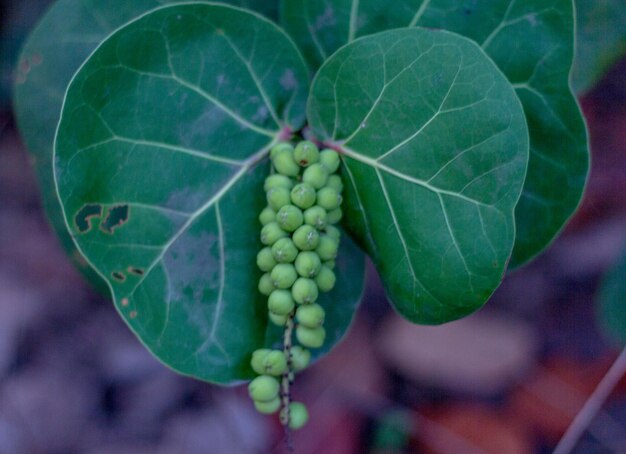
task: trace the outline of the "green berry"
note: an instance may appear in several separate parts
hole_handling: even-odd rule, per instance
[[[317,299],[319,294],[317,285],[314,280],[306,278],[301,277],[296,280],[291,290],[292,295],[294,300],[299,304],[309,304],[314,303]]]
[[[268,246],[272,245],[281,238],[287,237],[288,235],[285,231],[281,229],[279,225],[275,222],[270,222],[264,226],[261,230],[260,239],[262,243]]]
[[[284,206],[290,204],[290,192],[288,189],[281,187],[276,187],[269,190],[266,195],[268,204],[274,211],[277,211]]]
[[[336,258],[338,250],[339,242],[338,240],[328,235],[321,235],[320,237],[319,244],[315,251],[321,260],[325,261],[329,260],[333,260]]]
[[[320,326],[316,328],[308,328],[299,324],[296,330],[296,337],[299,343],[303,346],[311,348],[318,348],[322,346],[324,342],[326,333],[324,328]]]
[[[339,240],[341,235],[339,230],[338,228],[331,225],[327,225],[325,229],[324,229],[327,235]]]
[[[268,375],[260,375],[251,381],[248,387],[249,395],[254,401],[263,402],[267,402],[271,401],[278,396],[279,390],[279,383],[277,379]]]
[[[336,264],[335,260],[330,260],[323,262],[323,266],[325,266],[331,270],[335,268]]]
[[[304,211],[304,222],[318,229],[322,229],[326,226],[327,220],[327,211],[320,206],[316,205]]]
[[[331,187],[337,190],[338,193],[341,193],[343,190],[343,184],[342,180],[340,176],[336,174],[331,174],[333,175],[330,175],[326,184],[326,186]]]
[[[273,399],[267,402],[263,402],[255,401],[254,402],[255,407],[258,412],[264,414],[272,414],[276,413],[279,409],[281,405],[281,400],[278,396]]]
[[[276,215],[276,220],[280,227],[287,232],[291,232],[295,231],[298,227],[302,225],[304,220],[302,211],[297,207],[293,205],[289,204],[284,206],[280,209]]]
[[[330,174],[336,172],[339,167],[340,163],[340,159],[339,155],[335,150],[329,149],[323,149],[320,154],[320,164],[324,166]]]
[[[327,292],[333,289],[336,281],[336,276],[332,269],[325,265],[321,267],[321,268],[318,274],[315,278],[315,281],[320,291]]]
[[[269,297],[268,302],[268,307],[270,311],[275,314],[282,315],[288,315],[294,309],[295,305],[294,300],[290,290],[277,289],[272,292]]]
[[[309,225],[303,225],[296,230],[293,234],[292,238],[295,245],[301,250],[305,251],[314,250],[318,246],[319,242],[319,234],[317,230],[313,227]]]
[[[271,222],[275,221],[275,215],[276,213],[269,206],[265,208],[264,208],[260,214],[259,216],[259,220],[262,225],[266,225]]]
[[[287,369],[287,363],[285,355],[281,350],[275,350],[261,349],[254,352],[251,363],[254,370],[259,374],[263,375],[263,374],[275,376],[281,376]]]
[[[271,312],[269,312],[268,316],[271,322],[276,325],[282,327],[286,325],[288,319],[288,315],[283,315],[275,314]]]
[[[268,272],[272,270],[276,263],[272,255],[272,250],[270,247],[266,247],[261,249],[257,255],[256,263],[259,269],[264,272]]]
[[[336,189],[329,187],[324,187],[317,192],[317,203],[322,207],[328,211],[334,210],[339,207],[342,201],[342,197],[337,191]]]
[[[309,304],[307,305],[303,305],[298,307],[296,311],[296,318],[299,324],[308,328],[316,328],[323,325],[325,316],[325,312],[323,308],[318,304]]]
[[[295,371],[299,371],[305,369],[309,364],[311,359],[311,355],[310,351],[298,345],[294,345],[291,349],[291,362],[292,366]]]
[[[298,143],[294,151],[294,159],[300,166],[305,167],[315,163],[319,160],[319,151],[316,145],[309,141],[303,141]]]
[[[331,224],[337,224],[342,218],[343,214],[341,208],[337,208],[327,213],[327,220],[330,225]]]
[[[264,367],[264,363],[266,356],[273,350],[267,349],[258,349],[253,352],[250,364],[252,368],[256,373],[260,375],[265,374]]]
[[[269,296],[271,293],[275,288],[272,282],[270,275],[270,273],[266,273],[261,276],[261,277],[259,281],[258,288],[259,292],[264,295]]]
[[[316,252],[308,251],[304,251],[299,253],[295,260],[295,268],[299,275],[303,277],[309,278],[313,277],[317,275],[321,267],[321,263],[320,256]]]
[[[280,174],[291,177],[297,176],[300,172],[300,168],[294,159],[293,151],[285,150],[281,150],[275,154],[275,155],[272,159],[275,170]]]
[[[270,159],[274,159],[276,155],[283,151],[292,152],[294,151],[294,147],[291,144],[287,142],[281,142],[272,147],[270,151]]]
[[[293,262],[296,258],[298,254],[298,249],[290,238],[281,238],[272,245],[271,250],[272,257],[275,262],[282,263],[289,263]]]
[[[273,174],[275,175],[271,175],[265,179],[264,189],[267,193],[270,189],[281,187],[286,189],[291,190],[294,184],[292,180],[288,177],[283,175],[277,174]]]
[[[316,191],[310,184],[306,183],[300,183],[295,186],[291,191],[291,202],[295,205],[303,209],[307,209],[315,204],[316,196]]]
[[[317,162],[316,164],[313,164],[304,170],[302,177],[302,181],[309,184],[316,189],[320,189],[325,186],[328,179],[329,174],[327,169]]]
[[[297,272],[292,264],[277,264],[270,273],[272,282],[276,288],[281,289],[285,289],[289,288],[293,285],[297,278]]]
[[[297,430],[303,427],[308,421],[309,417],[308,412],[305,405],[299,402],[291,402],[289,405],[288,419],[289,418],[288,424],[289,428],[293,430]],[[280,412],[284,413],[284,409]]]

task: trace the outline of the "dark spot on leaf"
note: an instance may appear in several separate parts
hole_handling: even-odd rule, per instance
[[[129,317],[132,319],[136,318],[138,314],[137,311],[132,311],[129,313]]]
[[[144,274],[144,270],[142,270],[142,269],[130,266],[128,269],[129,273],[139,276],[143,276]]]
[[[92,218],[96,217],[100,217],[102,214],[102,206],[98,204],[86,204],[77,212],[74,218],[74,221],[79,233],[83,234],[89,231],[92,227],[91,222]]]
[[[113,272],[112,275],[113,279],[114,279],[120,282],[124,282],[126,280],[126,276],[123,273],[119,272]]]
[[[24,59],[20,62],[19,69],[22,73],[27,74],[30,70],[31,67],[29,62],[28,59]]]
[[[112,234],[115,229],[121,226],[126,223],[129,217],[129,205],[118,205],[120,206],[115,206],[109,209],[106,218],[102,223],[100,227],[105,233]]]

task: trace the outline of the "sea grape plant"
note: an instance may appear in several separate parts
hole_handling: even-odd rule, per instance
[[[179,373],[226,385],[254,378],[248,389],[258,409],[266,414],[281,410],[282,423],[298,429],[307,421],[306,407],[288,398],[294,373],[332,349],[347,330],[363,291],[365,253],[376,266],[391,304],[404,317],[416,323],[441,324],[477,311],[497,288],[507,270],[528,262],[549,245],[578,206],[585,185],[589,159],[585,125],[569,83],[574,51],[574,10],[571,0],[497,0],[485,3],[442,0],[405,0],[388,3],[369,0],[187,2],[136,0],[60,0],[49,10],[24,47],[16,75],[15,104],[20,129],[36,161],[46,208],[69,253],[82,262],[90,280],[108,288],[118,312],[144,345],[165,364]]]

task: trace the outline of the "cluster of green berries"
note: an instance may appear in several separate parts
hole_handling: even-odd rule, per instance
[[[328,292],[334,287],[336,278],[333,270],[339,245],[340,233],[335,226],[342,218],[341,206],[343,185],[340,176],[336,174],[340,164],[339,154],[330,148],[320,152],[315,144],[309,141],[301,141],[294,147],[284,142],[274,146],[270,152],[274,173],[266,178],[264,186],[268,205],[259,215],[262,226],[260,238],[264,246],[257,255],[257,265],[263,273],[258,286],[260,292],[268,297],[269,320],[279,326],[285,326],[291,320],[296,321],[295,336],[300,345],[294,345],[288,352],[288,359],[283,351],[260,349],[253,353],[251,366],[260,375],[250,383],[250,394],[260,412],[273,414],[281,407],[279,376],[303,369],[309,363],[311,354],[307,349],[322,347],[326,334],[323,324],[325,316],[324,308],[316,302],[320,292]],[[305,424],[308,417],[306,409],[301,403],[294,402],[289,405],[289,426],[295,430]]]

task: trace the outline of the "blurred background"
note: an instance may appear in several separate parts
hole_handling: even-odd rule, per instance
[[[591,134],[592,170],[583,204],[560,238],[533,263],[509,275],[487,306],[472,317],[436,328],[410,325],[390,310],[375,272],[369,267],[366,295],[349,334],[336,350],[298,377],[294,397],[310,406],[311,419],[306,429],[293,435],[297,453],[546,453],[551,451],[623,347],[598,320],[599,294],[607,272],[619,259],[626,244],[626,59],[621,59],[581,101]],[[108,300],[91,289],[65,255],[45,218],[32,165],[15,128],[10,98],[13,69],[21,43],[49,1],[14,2],[1,8],[0,71],[0,453],[259,453],[284,451],[282,428],[276,420],[256,413],[244,387],[221,388],[178,376],[157,362],[130,333]],[[615,389],[578,444],[575,453],[626,453],[626,378]]]

